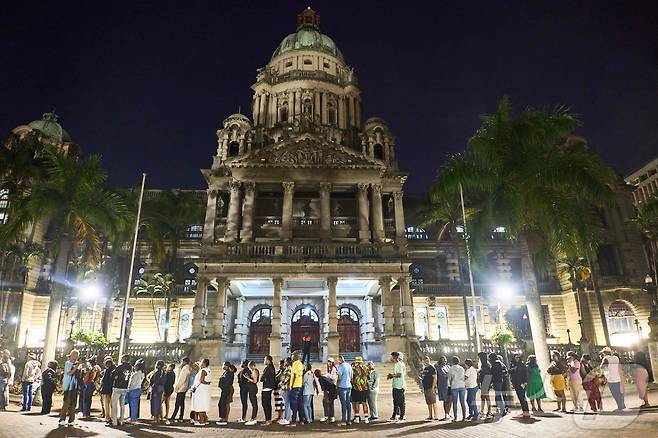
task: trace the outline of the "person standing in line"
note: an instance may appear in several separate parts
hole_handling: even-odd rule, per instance
[[[33,398],[33,384],[40,379],[41,375],[40,363],[36,358],[36,354],[31,351],[28,355],[28,359],[24,367],[22,378],[22,405],[21,412],[30,411],[32,406]]]
[[[285,361],[280,359],[278,369],[275,376],[276,383],[276,387],[272,390],[272,395],[274,399],[274,407],[277,414],[277,418],[272,421],[278,424],[282,419],[285,408],[283,396],[281,395],[280,384],[285,365]]]
[[[452,403],[451,400],[451,389],[449,385],[449,371],[450,367],[448,364],[448,360],[446,356],[441,356],[435,366],[437,377],[437,389],[439,400],[443,402],[444,420],[448,420],[451,419],[450,411]]]
[[[190,363],[190,375],[188,391],[190,392],[192,399],[194,394],[193,389],[197,383],[197,375],[200,371],[201,361]],[[197,416],[195,412],[192,407],[190,410],[189,417],[192,423],[195,424]]]
[[[351,399],[352,381],[352,376],[353,372],[350,364],[346,362],[343,356],[338,356],[337,381],[337,394],[339,398],[341,406],[341,422],[337,425],[343,426],[352,424],[351,419],[351,407],[350,403]]]
[[[209,366],[209,359],[205,358],[201,362],[199,371],[196,375],[194,385],[192,389],[193,394],[192,399],[192,409],[195,413],[196,421],[193,421],[193,425],[200,426],[205,426],[208,422],[208,418],[207,413],[210,409],[211,397],[211,372]]]
[[[241,368],[240,372],[238,376],[238,383],[240,391],[240,395],[242,410],[242,414],[241,418],[236,422],[240,423],[244,423],[246,420],[248,404],[249,394],[248,383],[251,379],[251,371],[249,367],[249,360],[244,360],[241,364]]]
[[[509,370],[511,382],[521,406],[522,412],[518,417],[525,418],[530,417],[528,402],[526,396],[526,387],[528,384],[528,370],[526,365],[522,360],[519,354],[515,354],[512,358]]]
[[[575,405],[571,412],[583,412],[583,409],[581,396],[581,392],[583,388],[581,375],[580,372],[580,362],[575,352],[569,351],[567,354],[567,361],[569,380],[569,387],[573,405]]]
[[[96,386],[97,378],[101,370],[96,361],[96,356],[91,356],[84,366],[82,374],[82,391],[83,397],[82,410],[83,418],[91,418],[91,408],[93,400],[93,395],[97,388]]]
[[[170,418],[170,422],[175,422],[177,414],[179,415],[179,422],[183,421],[185,406],[185,399],[189,388],[191,371],[190,366],[190,361],[189,357],[183,357],[181,361],[181,365],[177,376],[174,383],[174,392],[176,393],[176,397],[174,410]]]
[[[316,368],[314,374],[318,381],[321,389],[323,392],[323,411],[324,415],[320,420],[321,423],[330,422],[335,422],[335,401],[338,396],[337,393],[337,389],[335,383],[328,377],[322,374],[320,370]]]
[[[121,362],[119,366],[116,367],[112,373],[112,387],[111,412],[111,418],[113,426],[123,425],[124,419],[124,412],[125,396],[128,391],[128,387],[131,375],[130,356],[125,353],[121,358]]]
[[[310,364],[310,356],[312,344],[312,337],[307,332],[302,338],[302,344],[303,353],[302,358],[301,360],[303,364]]]
[[[465,365],[465,370],[464,374],[466,393],[466,400],[469,410],[469,415],[466,419],[476,421],[479,419],[479,414],[477,406],[478,375],[478,374],[473,365],[473,361],[469,358],[464,361]]]
[[[176,377],[175,372],[175,363],[171,363],[167,365],[166,370],[164,374],[164,387],[163,400],[165,408],[165,414],[164,416],[165,424],[169,425],[171,423],[169,419],[170,407],[170,398],[174,391],[174,386]]]
[[[325,375],[330,379],[336,384],[338,375],[337,372],[337,367],[333,358],[328,358],[327,363],[327,367]]]
[[[478,379],[478,384],[480,387],[481,396],[480,397],[481,403],[480,408],[480,412],[484,413],[485,404],[487,409],[485,416],[490,418],[491,414],[491,407],[490,392],[492,384],[492,377],[491,366],[486,352],[479,352],[478,355],[479,362]]]
[[[52,361],[47,364],[47,368],[42,372],[41,381],[42,406],[40,414],[43,415],[50,413],[52,405],[52,397],[57,385],[57,362]]]
[[[597,413],[602,410],[602,403],[601,394],[599,388],[599,379],[591,363],[591,355],[584,354],[581,358],[580,362],[581,364],[580,371],[583,384],[583,389],[585,390],[590,407],[593,413]]]
[[[296,426],[297,422],[301,424],[302,418],[301,402],[303,381],[304,367],[300,359],[300,352],[298,351],[293,352],[291,370],[290,387],[289,396],[292,415],[290,422],[290,426]]]
[[[453,421],[457,421],[457,402],[460,402],[462,413],[462,421],[466,421],[465,388],[465,370],[460,364],[460,360],[458,356],[453,356],[451,361],[452,363],[449,370],[449,385],[451,389],[451,397],[453,406]]]
[[[79,372],[79,354],[78,350],[74,349],[68,354],[68,359],[64,365],[64,370],[62,386],[63,394],[63,403],[61,411],[60,409],[59,424],[61,426],[73,426],[75,421],[77,398],[78,400],[78,386],[77,375]],[[68,424],[66,419],[68,415]]]
[[[279,380],[279,386],[284,402],[284,418],[278,422],[281,425],[289,425],[292,417],[292,413],[290,395],[291,367],[292,363],[292,359],[289,357],[285,359],[284,368],[281,373]]]
[[[166,380],[164,369],[164,360],[158,360],[155,366],[155,370],[150,381],[151,395],[150,403],[151,415],[156,423],[162,421],[162,403]]]
[[[374,362],[370,361],[368,363],[368,368],[370,371],[368,381],[368,403],[370,411],[370,421],[374,421],[378,420],[378,403],[379,381],[379,371],[375,367]]]
[[[315,377],[312,371],[310,363],[307,363],[305,366],[303,378],[303,387],[302,391],[303,399],[304,424],[311,424],[313,420],[312,404],[313,396],[318,393],[315,381]]]
[[[272,399],[273,391],[277,388],[276,371],[273,364],[273,356],[267,355],[264,360],[264,368],[261,379],[262,384],[261,399],[262,404],[265,415],[265,420],[264,426],[268,426],[272,425]]]
[[[525,391],[526,394],[531,403],[533,412],[543,413],[541,402],[542,399],[546,398],[546,395],[540,370],[538,365],[536,355],[528,355],[526,364],[528,375],[528,382]],[[536,410],[535,407],[535,402],[536,404]]]
[[[489,353],[489,361],[491,365],[492,379],[492,383],[495,393],[495,400],[498,412],[501,417],[504,417],[508,412],[505,402],[504,396],[505,388],[508,378],[508,369],[496,353]]]
[[[368,380],[369,370],[367,366],[365,365],[361,356],[356,356],[352,369],[352,382],[351,401],[353,405],[354,415],[353,419],[354,423],[364,422],[365,423],[369,423],[369,416],[367,400],[368,400]],[[360,412],[363,407],[363,417]]]
[[[218,385],[221,391],[220,397],[218,405],[219,411],[219,420],[216,424],[220,426],[228,425],[228,413],[230,402],[228,401],[232,399],[233,392],[234,374],[233,370],[234,368],[231,363],[227,361],[223,366],[223,372],[219,379]]]
[[[143,390],[142,385],[145,378],[144,367],[144,362],[138,359],[133,366],[127,388],[127,392],[125,398],[129,407],[129,421],[126,422],[133,425],[138,421],[140,412],[140,398]],[[125,403],[122,400],[122,407]]]
[[[423,363],[424,367],[421,373],[420,379],[422,384],[425,401],[428,409],[428,416],[425,420],[427,421],[438,420],[437,391],[436,392],[437,384],[436,368],[431,363],[431,361],[428,355],[423,358]]]
[[[106,356],[103,360],[104,369],[101,373],[100,393],[102,412],[101,416],[107,423],[111,422],[111,407],[112,385],[112,373],[116,367],[111,356]]]
[[[551,359],[552,361],[547,370],[547,372],[551,377],[551,385],[556,396],[557,400],[557,408],[552,412],[558,412],[567,413],[566,408],[566,403],[567,403],[565,391],[566,391],[566,381],[565,376],[566,370],[559,353],[560,352],[554,351],[551,354]]]
[[[606,347],[601,350],[602,361],[601,362],[601,368],[607,381],[608,386],[617,406],[615,411],[619,412],[626,408],[624,398],[624,376],[622,367],[618,356],[614,355],[609,347]]]
[[[648,398],[648,383],[649,379],[648,368],[648,361],[645,352],[637,352],[635,356],[635,362],[631,369],[632,374],[638,393],[638,397],[643,403],[638,408],[643,409],[651,407]]]
[[[247,382],[247,388],[248,396],[250,403],[252,407],[252,414],[250,420],[245,422],[245,425],[250,426],[258,424],[256,420],[258,411],[258,406],[257,393],[258,389],[257,385],[260,379],[260,371],[256,368],[256,364],[254,361],[250,361],[248,365],[251,372],[250,378]]]
[[[393,372],[388,374],[387,379],[392,380],[393,414],[390,419],[398,424],[406,421],[405,411],[406,367],[399,352],[392,352],[390,356],[390,362],[394,364]]]
[[[11,360],[10,355],[8,350],[3,350],[0,359],[0,411],[5,411],[9,401],[8,389],[11,376],[12,372],[11,369]]]

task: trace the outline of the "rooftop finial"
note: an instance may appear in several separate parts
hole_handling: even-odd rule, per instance
[[[321,29],[320,28],[320,16],[313,10],[308,5],[307,9],[300,13],[297,17],[297,28],[299,29],[303,27],[311,27],[317,30]]]

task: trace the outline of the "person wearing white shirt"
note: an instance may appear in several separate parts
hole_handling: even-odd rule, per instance
[[[459,357],[455,356],[451,359],[452,364],[448,372],[449,386],[451,389],[451,395],[453,406],[453,421],[457,421],[457,400],[458,398],[461,405],[462,415],[462,421],[465,421],[466,417],[465,392],[466,392],[465,381],[465,369],[460,365],[460,361]]]
[[[617,411],[620,411],[626,408],[624,398],[624,387],[623,370],[618,356],[612,354],[612,350],[608,347],[604,347],[601,351],[602,362],[601,360],[601,368],[603,371],[612,395],[617,405]]]
[[[466,400],[469,410],[469,415],[467,419],[475,421],[479,419],[479,413],[477,407],[478,375],[477,370],[474,368],[472,359],[465,359],[465,369],[464,373],[466,393]]]

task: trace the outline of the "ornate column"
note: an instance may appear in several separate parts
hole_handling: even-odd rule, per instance
[[[338,331],[337,308],[337,299],[336,295],[337,277],[327,277],[328,293],[328,325],[327,348],[329,356],[335,359],[339,354],[339,336]]]
[[[372,192],[371,190],[372,202],[372,228],[373,240],[379,242],[384,241],[385,235],[384,228],[382,204],[382,188],[381,184],[371,184]]]
[[[203,243],[214,243],[215,235],[215,223],[216,219],[217,199],[217,190],[208,188],[207,191],[207,206],[204,224],[203,233]]]
[[[345,103],[344,96],[343,98],[342,96],[338,98],[338,125],[340,129],[345,129]]]
[[[317,91],[314,94],[314,112],[313,110],[314,118],[315,122],[318,123],[322,120],[322,115],[321,110],[322,106],[321,100],[322,96],[320,95],[324,93]]]
[[[401,309],[404,316],[404,331],[407,337],[415,337],[415,323],[413,302],[409,282],[410,281],[409,276],[404,276],[398,277],[397,281],[400,288],[401,305]]]
[[[358,183],[357,186],[358,220],[358,227],[359,231],[358,238],[360,243],[369,243],[371,234],[369,230],[369,209],[367,196],[368,184],[364,183]]]
[[[281,319],[282,315],[281,304],[281,291],[283,283],[283,278],[272,278],[273,286],[272,321],[271,319],[272,330],[270,336],[270,354],[272,357],[274,363],[278,364],[281,357]]]
[[[327,93],[323,91],[322,96],[321,110],[322,118],[322,124],[326,125],[327,123],[328,125],[328,112],[327,97]]]
[[[394,202],[395,232],[395,242],[399,245],[406,243],[406,236],[405,231],[406,231],[404,215],[403,206],[403,191],[398,191],[393,193]]]
[[[252,105],[252,109],[253,119],[256,125],[258,124],[258,112],[260,105],[260,95],[255,95],[253,99]]]
[[[253,220],[255,196],[255,183],[252,181],[247,181],[243,183],[244,191],[243,211],[242,220],[242,229],[240,233],[240,240],[243,242],[249,242],[253,240]]]
[[[259,110],[259,118],[257,122],[256,120],[256,125],[259,125],[264,126],[266,123],[266,117],[267,113],[266,109],[267,105],[267,93],[262,93],[264,94],[261,94]]]
[[[391,336],[394,334],[394,309],[392,293],[390,285],[391,281],[391,278],[386,276],[380,278],[379,284],[381,289],[381,299],[384,317],[384,337]]]
[[[373,313],[373,299],[371,296],[367,296],[364,298],[365,304],[365,322],[364,320],[365,326],[365,341],[375,341],[375,333]]]
[[[328,295],[323,295],[323,308],[322,331],[321,345],[323,358],[322,359],[325,363],[329,357],[328,346],[329,324],[329,299]]]
[[[193,309],[192,332],[191,338],[200,339],[205,337],[204,329],[205,329],[206,302],[208,282],[207,278],[199,276],[197,280],[197,290]]]
[[[283,190],[282,218],[281,225],[281,233],[280,238],[284,241],[289,241],[292,237],[292,224],[293,204],[294,186],[294,182],[282,182]]]
[[[349,111],[349,126],[353,128],[356,124],[355,109],[355,103],[353,95],[348,97]]]
[[[245,323],[247,319],[244,313],[244,309],[245,297],[241,296],[236,298],[237,304],[236,315],[234,323],[235,325],[235,335],[234,342],[238,344],[246,344],[247,338],[247,327]]]
[[[301,90],[296,90],[294,93],[295,100],[294,105],[294,116],[299,116],[301,113]]]
[[[288,317],[288,296],[281,296],[281,327],[282,349],[282,354],[285,356],[289,356],[290,340],[290,321]],[[285,344],[285,348],[283,347]]]
[[[227,289],[231,282],[225,277],[218,277],[216,280],[217,293],[215,306],[214,331],[214,336],[221,339],[224,339],[225,317],[225,311],[227,296]]]
[[[241,182],[232,178],[229,184],[230,190],[230,197],[227,218],[227,224],[225,238],[225,242],[233,242],[237,241],[238,236],[240,208],[241,201],[240,196],[240,190]]]
[[[321,182],[320,185],[320,236],[322,241],[330,241],[332,237],[331,218],[331,204],[330,200],[331,192],[331,183],[327,182]]]

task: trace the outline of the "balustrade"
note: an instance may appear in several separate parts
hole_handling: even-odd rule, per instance
[[[387,256],[395,256],[399,250],[395,245],[370,245],[343,243],[324,244],[320,243],[287,243],[258,242],[254,243],[239,243],[235,244],[229,243],[218,247],[219,255],[224,255],[231,258],[255,257],[274,258],[301,258],[340,259],[377,258]]]

